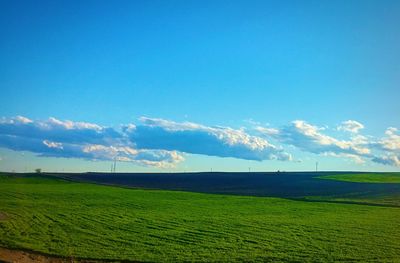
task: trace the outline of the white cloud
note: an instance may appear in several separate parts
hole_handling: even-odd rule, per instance
[[[264,134],[271,135],[275,135],[279,134],[279,130],[275,128],[261,127],[263,126],[259,126],[255,127],[255,129],[256,130]]]
[[[33,121],[23,117],[19,116],[15,118],[3,118],[0,122],[0,134],[5,135],[26,137],[62,143],[72,143],[79,144],[84,143],[108,145],[119,141],[122,137],[122,135],[113,129],[108,127],[103,127],[95,124],[82,122],[63,121],[53,118],[42,121]]]
[[[343,122],[339,125],[337,129],[340,130],[347,131],[353,133],[357,133],[362,129],[364,129],[364,125],[356,121],[352,120],[348,120]]]
[[[389,127],[385,132],[386,137],[382,138],[378,143],[382,148],[382,149],[390,151],[400,151],[400,136],[397,128]]]
[[[354,154],[361,155],[370,153],[369,149],[360,144],[356,141],[350,140],[339,140],[333,137],[326,135],[320,131],[324,129],[313,125],[301,120],[297,120],[292,122],[292,124],[283,128],[279,132],[275,137],[279,138],[283,142],[291,144],[303,150],[308,151],[315,153],[321,153],[330,152],[335,153]]]
[[[47,140],[43,140],[43,145],[44,143],[47,147],[52,148],[64,149],[63,148],[62,143],[58,143],[49,141]]]
[[[16,118],[15,116],[15,121],[17,121],[23,123],[32,123],[33,121],[25,117],[21,116],[17,116]]]
[[[359,130],[365,126],[355,121],[348,121],[344,122],[340,129],[350,131],[353,135],[347,140],[341,140],[323,133],[324,128],[318,127],[301,120],[296,120],[289,125],[276,129],[257,127],[254,129],[266,136],[273,138],[281,142],[295,147],[304,151],[316,154],[320,154],[342,158],[347,158],[352,160],[356,163],[363,163],[367,160],[384,165],[399,166],[400,146],[400,136],[397,129],[392,127],[388,128],[385,133],[385,137],[378,139],[370,136],[366,136],[358,134]]]
[[[139,120],[143,123],[137,126],[129,135],[133,143],[140,149],[159,149],[174,150],[188,153],[224,157],[231,157],[250,160],[268,160],[272,159],[281,160],[291,160],[291,156],[280,148],[273,145],[263,138],[250,135],[243,129],[233,129],[229,127],[216,126],[214,127],[188,122],[179,123],[167,120],[143,117]]]
[[[20,123],[25,124],[34,122],[28,118],[21,116],[15,116],[17,117],[8,118],[2,117],[0,120],[0,124],[16,124]]]
[[[74,122],[69,120],[63,121],[57,119],[53,117],[50,117],[47,122],[41,124],[44,124],[46,127],[46,125],[51,128],[52,127],[56,127],[58,126],[69,130],[76,129],[80,130],[85,129],[95,130],[99,131],[102,130],[102,127],[96,124],[84,122]]]
[[[370,150],[365,146],[366,142],[366,137],[359,135],[355,136],[349,140],[340,140],[321,132],[327,128],[322,127],[318,127],[301,120],[297,120],[279,129],[275,129],[259,127],[255,127],[257,131],[265,135],[276,139],[281,142],[295,147],[306,152],[310,152],[316,154],[320,154],[343,158],[348,158],[358,163],[364,162],[364,158],[370,156]]]
[[[161,168],[169,168],[173,167],[178,163],[184,161],[184,157],[179,153],[177,151],[155,150],[139,150],[137,155],[135,159],[138,163],[146,166],[150,165],[151,166],[155,166]]]
[[[30,151],[42,156],[50,157],[79,158],[91,160],[115,160],[133,162],[142,165],[147,165],[161,167],[169,167],[175,165],[183,160],[183,156],[176,152],[172,151],[145,149],[134,149],[134,145],[126,139],[124,134],[113,129],[95,124],[83,122],[63,121],[53,118],[43,121],[34,121],[21,116],[13,118],[2,118],[0,121],[0,146],[17,151]],[[133,130],[133,126],[128,126],[129,130]]]
[[[400,167],[400,160],[399,156],[393,155],[387,155],[389,156],[375,157],[372,159],[374,162],[386,165],[396,166]]]
[[[135,162],[135,163],[147,166],[155,166],[161,168],[173,167],[184,160],[183,156],[176,151],[154,150],[140,150],[134,149],[130,147],[117,147],[111,146],[109,147],[101,145],[89,145],[84,147],[83,147],[82,151],[90,155],[92,159],[103,160],[114,160],[128,162]]]
[[[376,138],[359,134],[362,125],[354,121],[343,122],[340,129],[350,131],[349,139],[339,139],[327,134],[330,130],[325,127],[319,127],[301,120],[297,120],[280,128],[268,127],[263,127],[258,123],[254,122],[255,127],[252,131],[244,128],[237,129],[221,126],[210,126],[189,122],[176,122],[162,119],[142,117],[138,124],[122,125],[120,129],[101,126],[93,123],[66,121],[50,118],[46,120],[34,120],[21,116],[11,118],[0,118],[0,147],[6,148],[18,151],[29,151],[35,153],[39,156],[45,156],[69,158],[79,158],[91,160],[116,160],[160,167],[172,167],[184,160],[184,153],[197,154],[222,157],[230,157],[248,160],[277,160],[288,161],[293,160],[291,153],[278,144],[281,143],[287,145],[289,150],[296,148],[306,152],[349,159],[357,163],[368,161],[386,165],[399,166],[400,148],[400,135],[398,130],[392,127],[388,128],[382,138]]]

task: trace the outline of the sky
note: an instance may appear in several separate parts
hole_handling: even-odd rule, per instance
[[[46,171],[109,171],[113,160],[117,160],[117,171],[163,172],[190,171],[284,171],[314,170],[317,161],[321,170],[400,171],[400,29],[400,1],[375,1],[159,1],[5,1],[0,2],[0,171],[31,171],[39,167]]]

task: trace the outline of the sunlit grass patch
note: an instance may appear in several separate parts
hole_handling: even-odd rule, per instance
[[[317,178],[324,179],[342,181],[350,182],[369,183],[400,183],[400,173],[355,173],[353,174],[347,174],[329,175],[317,177]]]

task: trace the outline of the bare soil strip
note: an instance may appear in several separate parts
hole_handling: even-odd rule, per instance
[[[87,263],[113,262],[124,262],[122,261],[111,261],[93,260],[85,259],[65,258],[57,257],[38,253],[27,251],[17,250],[4,248],[0,247],[0,263],[4,262],[9,263],[68,263],[76,262]]]
[[[30,252],[23,251],[17,250],[12,250],[4,248],[0,248],[0,261],[16,263],[29,263],[33,262],[48,263],[54,263],[75,262],[72,260],[70,260],[43,255]]]
[[[6,220],[10,217],[4,212],[1,212],[0,210],[0,220]]]

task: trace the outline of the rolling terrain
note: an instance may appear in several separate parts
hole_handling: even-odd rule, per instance
[[[400,262],[400,209],[380,202],[380,206],[363,204],[307,200],[277,197],[211,194],[164,190],[130,189],[66,180],[56,176],[39,175],[1,174],[0,179],[0,246],[15,249],[29,250],[66,258],[103,260],[154,261],[326,261],[377,261]],[[349,183],[329,180],[315,179],[324,183]]]
[[[382,196],[393,196],[400,195],[400,173],[383,173],[377,174],[373,173],[323,172],[275,172],[243,173],[239,172],[235,173],[229,172],[205,172],[201,173],[85,173],[53,174],[57,177],[69,180],[144,189],[176,190],[205,193],[275,197],[289,198],[322,197],[361,198],[378,198]],[[359,183],[360,180],[367,182],[367,180],[375,180],[370,183]]]

